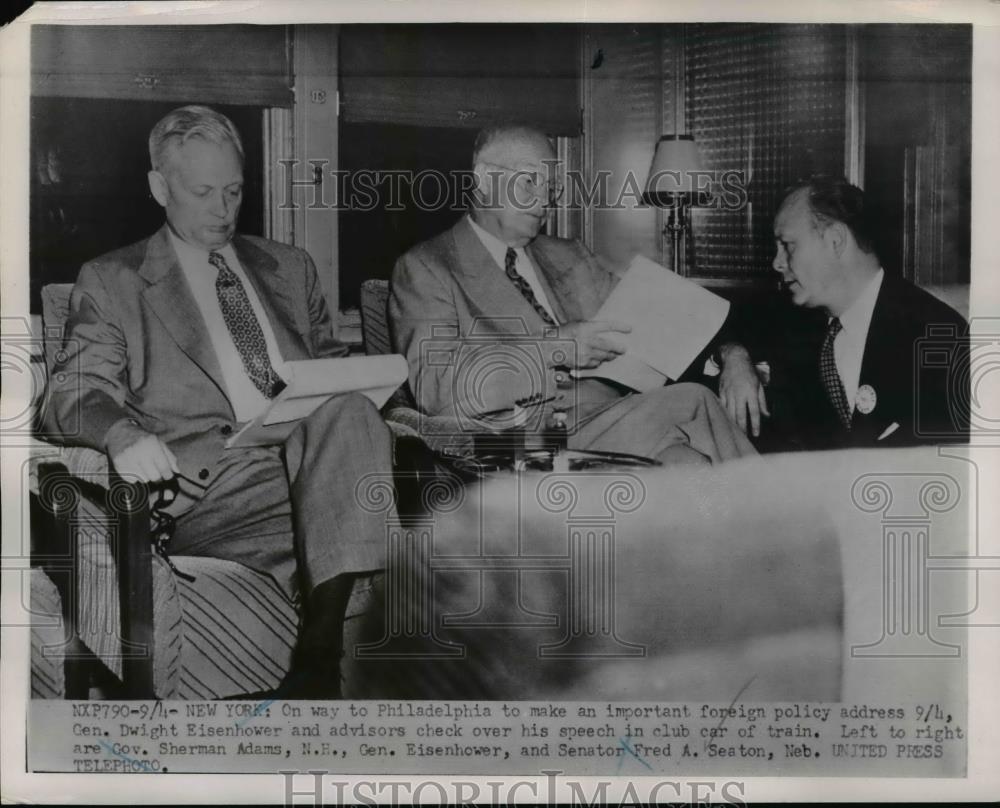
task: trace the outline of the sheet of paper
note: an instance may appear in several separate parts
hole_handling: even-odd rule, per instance
[[[288,385],[271,403],[266,411],[251,421],[227,442],[227,448],[279,444],[290,434],[299,420],[309,415],[332,396],[350,392],[361,392],[380,408],[394,391],[406,380],[408,373],[406,358],[397,354],[293,361],[285,364]]]
[[[630,388],[639,392],[646,392],[663,386],[668,381],[668,377],[631,353],[627,353],[601,365],[596,369],[588,371],[579,371],[574,374],[579,378],[594,377],[612,381]]]
[[[624,321],[632,326],[632,332],[626,335],[616,335],[628,345],[626,355],[593,370],[577,371],[577,377],[616,378],[608,373],[637,372],[633,360],[638,360],[671,379],[678,378],[718,332],[730,311],[728,301],[693,282],[642,256],[635,256],[624,276],[593,319]],[[629,370],[624,370],[626,356]]]

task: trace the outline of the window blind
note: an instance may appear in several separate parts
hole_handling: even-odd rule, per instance
[[[31,41],[32,93],[37,96],[94,98],[286,107],[292,106],[292,84],[286,26],[220,25],[167,26],[76,26],[42,25],[33,27]]]
[[[570,25],[487,25],[465,24],[421,25],[400,24],[394,25],[343,25],[340,31],[341,118],[348,123],[384,123],[436,127],[480,128],[490,124],[509,121],[529,123],[552,135],[578,136],[580,129],[579,90],[579,30]]]

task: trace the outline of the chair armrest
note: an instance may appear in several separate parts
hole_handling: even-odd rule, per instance
[[[422,414],[412,407],[397,406],[386,411],[384,416],[395,436],[400,437],[412,437],[421,439],[432,451],[442,454],[457,456],[472,454],[473,434],[463,429],[459,420],[450,416],[430,416]]]
[[[98,501],[107,513],[113,542],[112,552],[116,564],[121,621],[122,677],[125,698],[154,698],[153,661],[153,586],[148,493],[145,485],[126,482],[109,470],[105,461],[103,475],[91,464],[92,473],[85,476],[73,474],[59,456],[39,458],[37,470],[39,499],[42,514],[52,521],[42,555],[55,564],[69,564],[71,584],[66,605],[71,617],[75,617],[79,608],[72,598],[77,596],[76,583],[80,580],[79,551],[76,532],[79,526],[77,510],[84,496]]]
[[[105,489],[109,488],[109,465],[106,453],[88,447],[59,445],[41,441],[35,447],[30,461],[31,488],[34,493],[38,491],[39,466],[53,462],[63,467],[63,473],[77,479]]]
[[[155,697],[153,660],[154,640],[152,551],[150,536],[150,516],[147,486],[127,482],[112,471],[107,497],[109,511],[113,514],[115,523],[115,545],[114,552],[118,575],[123,654],[122,675],[126,698],[142,699]]]

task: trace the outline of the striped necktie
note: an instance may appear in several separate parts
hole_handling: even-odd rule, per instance
[[[522,295],[535,310],[546,324],[552,326],[557,326],[551,315],[538,300],[529,284],[516,270],[517,253],[513,248],[508,247],[505,257],[505,271],[507,276]]]

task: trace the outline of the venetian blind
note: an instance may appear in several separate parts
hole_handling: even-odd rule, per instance
[[[174,26],[71,26],[47,25],[33,27],[31,43],[32,93],[37,96],[94,98],[286,107],[292,106],[292,83],[286,26],[220,25]]]
[[[346,25],[341,28],[340,66],[341,84],[341,117],[347,123],[383,123],[438,127],[480,128],[496,122],[519,121],[534,125],[551,135],[578,135],[580,130],[579,89],[579,30],[569,25],[479,25],[468,24],[400,25]]]
[[[797,179],[815,173],[844,174],[846,45],[844,25],[692,24],[685,27],[685,110],[688,131],[695,136],[707,168],[716,172],[741,171],[748,184],[747,204],[735,210],[705,208],[692,210],[692,273],[700,277],[736,280],[752,279],[769,272],[774,253],[772,219],[784,188]]]

